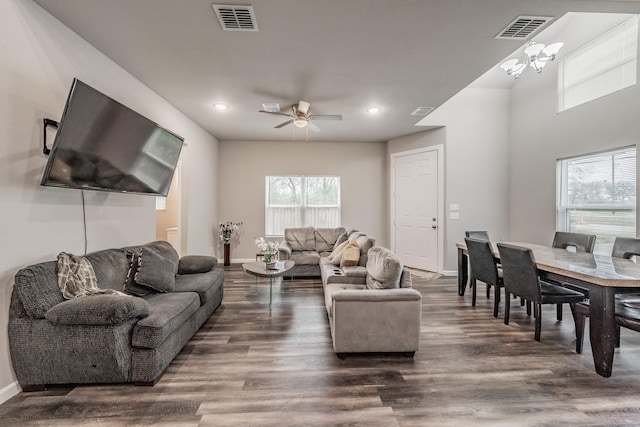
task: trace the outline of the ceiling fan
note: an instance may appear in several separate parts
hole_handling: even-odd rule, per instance
[[[284,116],[291,117],[291,119],[276,126],[273,128],[281,128],[292,123],[297,127],[302,128],[307,127],[315,132],[319,132],[321,129],[312,121],[317,120],[342,120],[342,115],[313,115],[309,114],[310,110],[310,103],[301,100],[299,103],[292,106],[292,114],[288,114],[280,112],[274,111],[259,110],[259,112]]]

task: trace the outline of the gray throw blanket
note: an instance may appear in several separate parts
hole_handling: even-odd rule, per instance
[[[57,257],[58,265],[58,285],[65,299],[73,299],[71,298],[100,294],[128,295],[115,290],[98,288],[95,273],[91,264],[85,257],[62,252]]]

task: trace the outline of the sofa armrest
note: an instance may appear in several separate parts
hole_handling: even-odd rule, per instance
[[[383,290],[349,290],[337,291],[331,295],[333,299],[330,318],[334,351],[338,353],[386,352],[397,352],[410,353],[419,350],[422,308],[421,296],[419,292],[413,289],[387,289]]]
[[[346,267],[342,267],[342,271],[345,276],[350,277],[361,277],[366,279],[367,273],[366,267],[362,266],[344,266]]]
[[[198,255],[188,255],[180,258],[178,268],[178,274],[188,274],[205,273],[210,271],[214,269],[218,263],[218,259],[214,257],[210,256]]]
[[[144,299],[132,296],[114,295],[100,295],[80,297],[65,301],[54,306],[45,313],[45,319],[55,324],[68,325],[117,325],[132,319],[145,317],[149,315],[149,305]]]
[[[380,302],[389,301],[421,301],[421,295],[417,290],[410,288],[399,288],[395,289],[382,289],[344,290],[333,293],[332,298],[334,299],[334,303],[340,301]]]
[[[282,241],[279,247],[279,260],[283,261],[284,260],[289,260],[291,257],[292,253],[292,249],[290,245],[287,241]]]

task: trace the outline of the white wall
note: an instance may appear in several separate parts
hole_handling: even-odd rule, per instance
[[[0,260],[0,403],[18,391],[8,349],[7,326],[9,301],[15,273],[23,267],[37,262],[54,259],[60,251],[82,253],[84,244],[81,192],[77,190],[41,187],[39,183],[47,159],[42,153],[42,118],[59,120],[73,77],[77,77],[98,89],[184,137],[188,145],[184,151],[183,164],[188,171],[185,181],[189,183],[198,182],[198,189],[186,188],[185,193],[198,212],[188,211],[189,227],[184,237],[189,252],[212,253],[213,236],[202,235],[202,230],[212,230],[216,220],[216,175],[213,166],[217,160],[217,141],[157,95],[32,2],[19,0],[0,0],[0,225],[2,244]],[[147,242],[155,239],[155,206],[154,197],[92,192],[85,193],[88,242],[88,251]]]
[[[452,220],[448,218],[444,221],[445,227],[445,253],[444,265],[446,271],[455,271],[457,267],[457,252],[455,244],[463,240],[465,230],[488,230],[493,241],[508,239],[509,225],[509,140],[508,136],[509,124],[509,89],[492,89],[466,88],[450,99],[428,116],[421,123],[427,126],[443,126],[447,128],[425,133],[423,143],[427,146],[445,142],[445,216],[449,214],[449,204],[454,203],[459,205],[460,220]],[[407,145],[404,140],[390,141],[390,149],[394,151],[403,151]],[[411,146],[416,149],[414,141]]]
[[[556,90],[557,63],[550,63],[540,75],[529,70],[521,76],[512,91],[512,113],[510,135],[511,145],[510,162],[511,190],[511,239],[542,244],[550,244],[556,229],[556,159],[637,144],[640,139],[640,86],[638,85],[558,114]],[[566,53],[571,51],[594,36],[584,36],[585,29],[599,28],[602,32],[621,20],[614,15],[595,17],[590,21],[569,20],[566,29],[555,38],[565,42]]]
[[[218,178],[219,188],[219,216],[222,221],[243,222],[240,239],[237,245],[232,244],[231,259],[254,259],[257,249],[254,244],[254,238],[264,236],[265,188],[265,175],[336,175],[341,177],[342,223],[346,228],[356,228],[376,237],[378,245],[387,246],[387,210],[388,200],[386,143],[320,142],[255,142],[221,141],[220,145]],[[217,251],[221,258],[221,245]]]

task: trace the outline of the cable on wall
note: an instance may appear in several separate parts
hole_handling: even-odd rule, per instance
[[[83,219],[84,235],[84,253],[86,256],[87,252],[87,229],[86,216],[85,201],[84,190],[81,190],[82,202]]]

